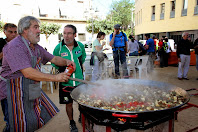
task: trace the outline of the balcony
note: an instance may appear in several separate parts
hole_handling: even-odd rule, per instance
[[[198,4],[194,9],[194,15],[198,15]]]
[[[164,18],[164,13],[161,13],[160,16],[160,20],[163,20]]]
[[[151,19],[151,21],[155,21],[155,14],[152,14]]]
[[[181,16],[187,16],[187,9],[183,9],[182,12]]]
[[[170,18],[175,18],[175,11],[171,11],[170,14]]]

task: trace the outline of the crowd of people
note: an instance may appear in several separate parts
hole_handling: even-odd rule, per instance
[[[70,92],[80,84],[80,82],[70,80],[69,77],[83,79],[83,63],[85,62],[86,54],[84,45],[80,42],[75,40],[77,30],[74,25],[66,25],[63,30],[63,39],[55,48],[52,55],[37,43],[40,41],[40,21],[36,18],[32,16],[25,16],[19,20],[18,26],[11,23],[4,24],[3,30],[6,37],[5,39],[0,38],[0,63],[1,67],[0,76],[0,95],[1,105],[6,125],[3,131],[6,132],[18,130],[32,132],[42,127],[60,111],[40,87],[39,81],[47,81],[60,82],[59,89],[59,104],[66,104],[66,111],[70,124],[70,128],[71,132],[79,132],[73,117],[73,100],[70,95]],[[148,72],[152,71],[154,67],[154,63],[156,56],[160,55],[160,67],[167,67],[169,55],[171,51],[170,44],[167,37],[159,40],[159,43],[155,37],[150,39],[150,34],[145,34],[146,44],[144,45],[137,41],[133,35],[128,36],[121,31],[121,26],[117,23],[114,27],[114,32],[110,36],[110,40],[109,44],[112,48],[115,71],[115,79],[121,78],[120,75],[119,64],[120,62],[123,72],[123,78],[128,79],[129,77],[127,67],[126,58],[127,54],[130,56],[149,55],[148,66]],[[197,38],[193,45],[189,40],[189,34],[185,32],[182,35],[182,39],[177,45],[177,53],[179,65],[178,66],[178,79],[181,80],[183,79],[188,80],[187,75],[189,69],[190,59],[190,49],[195,47],[197,69],[198,71],[198,40]],[[106,57],[103,53],[103,46],[106,44],[101,42],[105,37],[107,35],[103,32],[99,32],[96,39],[93,42],[93,50],[90,62],[93,67],[92,81],[96,81],[100,79],[101,68],[102,63]],[[60,72],[54,75],[40,72],[41,64],[45,65],[47,62],[51,62],[54,67]],[[66,69],[68,67],[73,67],[73,73],[69,73]]]

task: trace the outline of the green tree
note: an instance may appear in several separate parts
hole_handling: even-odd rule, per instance
[[[0,22],[0,32],[4,31],[3,30],[3,27],[5,23],[1,21]]]
[[[112,33],[115,24],[120,24],[122,27],[123,33],[124,31],[127,35],[131,34],[132,30],[131,28],[132,24],[132,10],[134,7],[134,3],[131,2],[131,0],[122,0],[118,1],[113,1],[113,2],[110,9],[109,14],[107,15],[105,20],[100,20],[94,19],[93,21],[93,25],[94,33],[98,33],[100,31],[105,32],[107,34]],[[93,32],[92,31],[92,21],[91,19],[87,21],[88,25],[86,28],[89,33]]]
[[[41,34],[45,34],[46,38],[47,41],[49,37],[51,34],[58,34],[58,33],[60,29],[61,25],[60,25],[53,23],[42,22],[40,27],[41,33]]]
[[[114,24],[120,24],[122,26],[122,30],[124,30],[124,32],[129,32],[126,30],[131,30],[132,33],[131,27],[132,23],[132,10],[134,7],[134,3],[129,0],[121,0],[119,1],[113,1],[112,6],[111,4],[110,14],[108,14],[107,18],[112,20]]]
[[[93,29],[94,33],[97,33],[101,31],[106,33],[104,34],[108,34],[112,32],[112,25],[113,25],[111,21],[105,20],[95,20],[97,19],[93,20]],[[90,20],[92,19],[88,20],[88,26],[86,26],[86,30],[90,33],[92,33],[92,20]]]

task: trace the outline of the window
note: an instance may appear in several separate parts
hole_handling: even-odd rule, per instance
[[[85,33],[78,33],[78,40],[81,41],[86,41],[86,38]]]
[[[164,19],[165,7],[165,3],[163,3],[162,2],[161,7],[160,20]]]
[[[155,15],[155,6],[152,6],[152,15]]]
[[[141,24],[140,18],[141,20],[141,14],[139,10],[139,24]]]
[[[195,5],[196,3],[194,10],[194,15],[198,15],[198,0],[196,0],[196,1]]]
[[[176,0],[172,0],[174,1],[171,1],[171,5],[170,18],[174,18],[175,16],[175,8]]]
[[[85,3],[82,1],[76,1],[79,3]]]
[[[62,9],[59,8],[59,17],[62,18],[67,18],[67,16]]]
[[[182,12],[182,16],[187,16],[187,10],[188,4],[188,0],[183,0],[183,7]]]
[[[162,4],[161,5],[161,13],[165,13],[165,3],[164,3]]]
[[[173,1],[171,1],[171,11],[175,11],[175,0]]]
[[[183,9],[187,9],[188,5],[188,0],[183,0]]]
[[[39,16],[42,17],[48,17],[48,15],[45,9],[39,8]]]
[[[141,24],[142,22],[142,8],[141,10]]]
[[[140,14],[137,13],[136,17],[137,15],[136,20],[137,26],[138,24],[138,19],[139,21],[138,17],[140,17],[138,15]]]
[[[155,6],[152,6],[152,10],[151,21],[155,21]]]

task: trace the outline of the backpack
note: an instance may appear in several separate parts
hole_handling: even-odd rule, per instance
[[[168,46],[167,42],[164,42],[162,48],[165,50],[163,51],[167,51],[168,50]]]
[[[120,31],[122,34],[122,38],[124,36],[124,40],[126,40],[126,35],[124,35],[125,34],[121,31]],[[124,49],[126,53],[126,43],[125,46],[119,48],[124,48]],[[117,48],[119,47],[114,47],[113,45],[112,49]],[[113,36],[113,32],[111,35]]]

